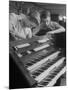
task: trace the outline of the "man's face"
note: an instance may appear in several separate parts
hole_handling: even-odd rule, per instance
[[[51,18],[50,17],[46,17],[44,20],[46,23],[46,25],[49,25],[51,20]]]

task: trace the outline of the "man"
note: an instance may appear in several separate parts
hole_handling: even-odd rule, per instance
[[[41,15],[41,24],[36,28],[38,29],[35,29],[33,33],[34,35],[38,33],[38,31],[39,33],[41,29],[43,29],[44,29],[46,33],[46,27],[47,28],[51,29],[51,30],[47,32],[47,35],[55,34],[58,33],[65,32],[65,31],[64,27],[63,27],[56,22],[52,21],[51,22],[50,12],[48,11],[45,12],[44,10]],[[42,31],[43,31],[43,30],[42,30]]]
[[[9,28],[11,35],[12,33],[14,37],[15,36],[19,38],[26,39],[27,37],[30,38],[32,37],[32,34],[31,29],[27,23],[29,22],[29,21],[26,16],[26,15],[23,14],[17,15],[14,13],[10,13],[9,16]]]

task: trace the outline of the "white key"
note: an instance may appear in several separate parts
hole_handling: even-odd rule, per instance
[[[18,45],[15,47],[20,48],[26,47],[30,45],[31,44],[28,43],[24,44]]]
[[[28,54],[31,54],[31,51],[27,51]]]
[[[21,58],[23,55],[19,53],[20,54],[16,54],[19,55],[17,56]]]
[[[36,48],[34,48],[34,51],[38,51],[42,49],[46,48],[50,46],[51,45],[47,44]]]
[[[51,60],[57,57],[60,52],[61,51],[58,51],[53,53],[49,56],[48,56],[45,58],[36,63],[31,66],[27,68],[30,72],[32,72],[39,68],[41,65],[42,67],[43,62],[44,64],[48,59],[52,59]]]
[[[38,40],[39,43],[43,43],[48,41],[49,39],[47,37],[46,39]]]
[[[66,69],[66,65],[55,77],[50,81],[52,82],[48,82],[50,83],[46,86],[53,86],[61,75],[65,73]]]
[[[65,57],[64,57],[60,59],[54,64],[42,73],[34,79],[39,82],[43,80],[45,77],[46,79],[46,77],[53,68],[59,66],[65,59]]]

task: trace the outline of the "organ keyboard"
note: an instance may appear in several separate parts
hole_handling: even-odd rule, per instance
[[[9,52],[10,50],[10,55],[12,56],[14,60],[21,70],[23,74],[26,78],[30,85],[31,86],[35,85],[35,87],[49,86],[53,86],[56,82],[65,72],[66,71],[65,58],[63,55],[62,51],[60,49],[56,49],[53,45],[52,40],[49,39],[45,36],[35,36],[37,37],[33,37],[30,39],[22,40],[10,41],[9,46],[10,46],[9,50],[10,48]]]

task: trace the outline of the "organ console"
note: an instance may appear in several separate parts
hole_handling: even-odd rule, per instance
[[[52,41],[52,37],[50,40],[47,36],[35,36],[37,37],[33,37],[30,39],[25,39],[27,40],[23,39],[22,41],[22,39],[14,41],[10,41],[9,44],[9,52],[13,59],[20,69],[22,73],[26,79],[30,86],[31,87],[36,87],[51,86],[55,85],[55,84],[60,77],[66,72],[66,68],[65,59],[66,59],[62,52],[62,51],[59,47],[58,49],[54,47],[54,45]]]

